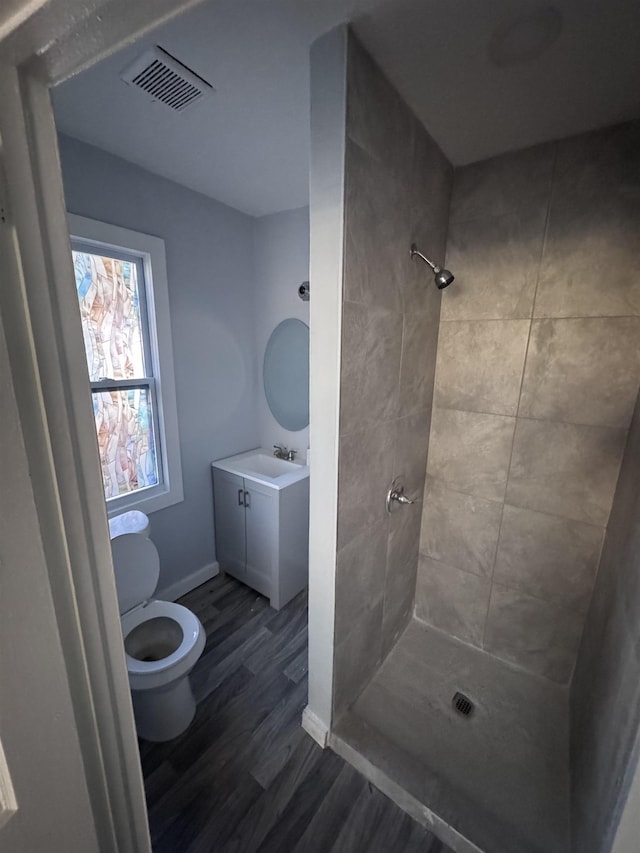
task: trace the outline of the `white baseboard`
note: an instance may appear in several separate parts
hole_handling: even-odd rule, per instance
[[[155,597],[161,600],[169,601],[173,602],[194,589],[203,583],[219,574],[219,564],[216,562],[212,562],[165,588],[156,592]]]
[[[329,730],[325,723],[307,706],[303,710],[301,726],[323,749],[328,745]]]

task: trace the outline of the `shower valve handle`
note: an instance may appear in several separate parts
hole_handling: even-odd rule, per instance
[[[404,493],[404,485],[396,478],[392,483],[387,493],[386,500],[386,509],[390,514],[397,505],[412,505],[418,500],[407,497]]]

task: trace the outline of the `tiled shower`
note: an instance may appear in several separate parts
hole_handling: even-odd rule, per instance
[[[640,417],[633,418],[640,378],[640,130],[632,124],[549,143],[455,170],[350,33],[347,54],[343,286],[333,698],[333,745],[455,850],[500,853],[598,853],[607,850],[640,746],[640,495],[637,476]],[[408,256],[413,241],[426,254],[451,269],[457,280],[440,295],[427,268]],[[420,502],[387,516],[383,495],[396,476]],[[469,720],[458,720],[449,699],[457,688],[467,691],[476,708]]]
[[[415,614],[442,630],[532,672],[563,684],[570,680],[594,584],[601,547],[640,380],[640,263],[638,249],[638,205],[629,200],[630,172],[640,136],[632,125],[533,148],[456,170],[449,222],[447,264],[457,272],[456,284],[443,294]]]

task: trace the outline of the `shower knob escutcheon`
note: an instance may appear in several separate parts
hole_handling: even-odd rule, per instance
[[[419,500],[416,498],[410,498],[405,495],[405,488],[400,479],[396,477],[393,481],[386,495],[386,509],[390,514],[402,506],[412,505]]]

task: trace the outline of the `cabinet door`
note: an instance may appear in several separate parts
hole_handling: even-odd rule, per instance
[[[221,569],[239,579],[245,582],[245,527],[244,482],[242,477],[213,468],[214,492],[214,516],[216,551],[217,559]]]
[[[245,479],[246,503],[246,583],[269,598],[273,597],[278,559],[278,493],[271,488]]]

